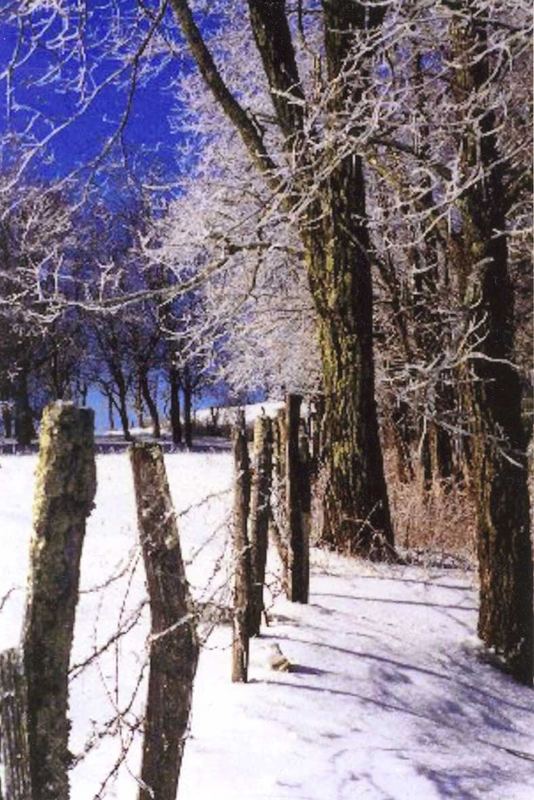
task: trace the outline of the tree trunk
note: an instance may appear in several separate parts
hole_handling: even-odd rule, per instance
[[[304,481],[301,473],[302,465],[300,459],[300,410],[302,398],[298,395],[288,394],[286,404],[286,428],[287,432],[286,445],[286,494],[288,529],[288,597],[291,601],[304,603],[308,601],[309,571],[309,557],[307,551],[307,542],[303,522],[303,500],[310,507],[302,492]]]
[[[450,478],[453,473],[453,453],[451,435],[433,420],[427,420],[422,436],[421,451],[421,462],[425,489],[430,489],[434,481]]]
[[[128,416],[127,395],[126,387],[122,379],[118,384],[118,393],[119,397],[118,408],[119,416],[125,440],[130,441],[132,438],[130,433]]]
[[[473,127],[466,125],[461,144],[464,176],[471,176],[475,170],[481,177],[467,188],[462,199],[462,229],[457,242],[456,276],[467,328],[477,330],[477,354],[471,358],[471,381],[463,380],[465,406],[470,410],[473,441],[471,479],[477,511],[480,600],[478,631],[482,640],[501,657],[516,679],[528,685],[533,683],[533,586],[526,443],[521,416],[521,386],[517,371],[511,364],[514,354],[513,288],[509,279],[505,199],[502,168],[496,137],[497,123],[493,110],[472,108],[471,119],[477,120]],[[483,91],[490,74],[486,34],[482,22],[469,18],[469,6],[464,4],[465,16],[450,28],[457,67],[453,88],[459,101],[475,100],[477,91]]]
[[[147,374],[143,373],[140,380],[141,391],[151,417],[153,428],[153,436],[158,439],[159,439],[161,435],[159,415],[157,407],[151,393]]]
[[[317,310],[324,396],[323,436],[325,467],[325,489],[322,540],[328,545],[357,554],[379,559],[393,553],[393,531],[386,488],[375,398],[375,382],[373,348],[373,298],[364,172],[361,157],[352,153],[337,164],[326,179],[301,231],[307,258],[310,287]],[[351,30],[378,27],[386,7],[332,0],[324,4],[326,60],[329,78],[333,83],[339,78],[352,43]],[[330,102],[329,112],[335,120],[357,91],[350,83],[341,81]]]
[[[250,635],[255,636],[260,634],[261,616],[264,608],[263,593],[268,542],[272,463],[272,426],[271,419],[267,417],[258,417],[255,422],[254,431],[254,461],[251,496],[250,535],[252,571],[252,606],[250,616]]]
[[[335,548],[374,558],[381,558],[392,553],[393,537],[386,487],[376,408],[373,351],[372,294],[370,267],[367,257],[368,233],[364,227],[350,235],[346,234],[344,219],[365,213],[359,206],[363,201],[363,176],[360,161],[352,158],[338,169],[339,174],[331,179],[337,183],[332,207],[324,212],[329,218],[329,230],[325,232],[326,248],[318,235],[308,236],[308,259],[312,291],[318,309],[324,397],[324,413],[322,423],[324,467],[326,471],[322,541]]]
[[[17,376],[15,380],[14,414],[15,420],[15,437],[18,445],[25,447],[30,445],[35,435],[35,431],[32,412],[29,399],[28,382],[28,377],[26,371],[22,370]]]
[[[23,642],[25,670],[28,683],[28,715],[31,770],[34,800],[65,800],[69,797],[68,774],[69,759],[68,742],[70,724],[68,720],[68,673],[78,593],[80,562],[87,518],[92,508],[96,484],[93,432],[94,416],[90,409],[79,409],[68,403],[54,403],[45,409],[42,419],[34,504],[33,535],[31,543],[29,588],[25,618]]]
[[[115,431],[114,406],[112,393],[110,392],[106,394],[107,401],[108,421],[110,431]]]
[[[144,415],[143,394],[141,384],[141,378],[139,375],[135,393],[135,410],[137,414],[137,423],[139,428],[144,429]]]
[[[7,439],[11,438],[13,433],[13,418],[11,409],[7,403],[2,404],[2,419],[4,430],[4,434]]]
[[[150,665],[148,696],[145,717],[141,778],[143,785],[139,793],[139,800],[176,800],[176,796],[192,700],[193,683],[198,659],[198,645],[193,605],[183,563],[177,526],[160,446],[155,444],[137,443],[130,450],[136,497],[139,532],[146,572],[151,614]]]
[[[311,487],[312,469],[312,461],[310,453],[309,440],[304,424],[301,424],[299,435],[299,492],[301,521],[304,551],[302,584],[303,602],[308,602],[309,594],[310,572],[310,545],[311,523],[311,513],[312,491]]]
[[[404,401],[398,402],[392,395],[389,399],[390,408],[389,419],[391,433],[392,445],[395,453],[397,478],[400,482],[405,484],[411,482],[415,477],[410,450],[411,441],[410,441],[408,417],[409,411],[407,405]]]
[[[192,422],[192,388],[187,366],[184,371],[183,391],[184,401],[184,427],[185,443],[187,448],[191,448],[193,443]]]
[[[270,528],[271,538],[277,550],[282,570],[282,587],[284,592],[288,594],[288,551],[287,530],[288,526],[286,505],[286,488],[285,484],[286,468],[286,415],[284,409],[279,409],[273,424],[273,453]]]
[[[179,391],[180,387],[180,381],[177,369],[172,365],[169,370],[170,405],[170,418],[171,432],[173,444],[178,445],[182,444],[182,430],[181,415]]]
[[[232,660],[232,682],[248,682],[249,643],[249,618],[251,606],[251,573],[250,552],[247,529],[250,500],[250,471],[244,412],[240,412],[233,434],[234,476],[235,483],[233,524],[234,578],[233,599],[234,597]]]
[[[32,794],[28,740],[27,699],[27,688],[22,655],[18,649],[11,649],[0,653],[0,740],[1,762],[4,774],[2,783],[6,800],[32,800]]]

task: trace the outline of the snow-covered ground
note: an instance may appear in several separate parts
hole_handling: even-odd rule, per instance
[[[218,626],[202,652],[195,688],[192,725],[180,781],[179,800],[433,800],[439,798],[507,800],[531,800],[534,796],[534,692],[518,686],[476,657],[476,598],[470,574],[448,570],[368,565],[315,551],[309,606],[297,606],[277,597],[269,611],[270,627],[253,645],[249,685],[230,683],[229,627]],[[144,661],[148,618],[145,606],[136,625],[136,611],[144,597],[142,566],[138,560],[132,485],[127,454],[98,457],[98,496],[88,528],[82,567],[82,593],[78,611],[71,702],[73,754],[80,754],[92,731],[101,735],[104,723],[128,705]],[[230,504],[231,461],[228,453],[166,455],[169,476],[194,592],[204,602],[227,600],[229,566],[226,518]],[[17,643],[24,599],[35,456],[0,457],[0,597],[15,585],[0,614],[0,643],[3,648]],[[111,729],[72,771],[72,800],[92,800],[128,738],[135,715],[129,711]],[[139,749],[135,743],[125,764],[101,797],[135,799]],[[132,630],[81,672],[76,667],[113,636],[119,624]],[[277,643],[294,667],[289,673],[268,669],[269,648]],[[144,687],[142,682],[131,709],[141,709]]]

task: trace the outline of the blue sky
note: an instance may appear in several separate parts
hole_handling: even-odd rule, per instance
[[[88,0],[87,7],[90,11],[84,36],[86,45],[82,58],[78,45],[80,38],[77,33],[78,17],[73,10],[78,4],[74,1],[65,3],[73,15],[68,24],[46,12],[36,15],[20,28],[20,22],[7,21],[0,10],[0,87],[0,130],[6,143],[8,134],[16,134],[23,149],[27,146],[23,132],[32,114],[40,114],[33,126],[38,138],[42,138],[50,129],[45,117],[55,125],[69,119],[74,114],[80,115],[33,158],[28,172],[29,176],[52,180],[62,177],[95,159],[119,124],[126,108],[133,72],[130,60],[147,31],[147,22],[131,22],[132,36],[127,35],[130,16],[138,6],[133,0],[124,0],[119,4],[123,17],[119,47],[104,38],[110,23],[110,7],[105,0],[101,3]],[[180,135],[171,131],[170,116],[181,113],[177,86],[182,73],[192,67],[185,50],[176,58],[165,52],[156,53],[150,60],[154,76],[149,80],[144,73],[139,76],[123,138],[129,166],[142,178],[154,170],[164,179],[170,178],[185,167],[178,154]],[[121,76],[112,80],[82,112],[83,97],[75,83],[85,69],[84,91],[89,93],[96,83],[103,84],[122,68]],[[30,21],[34,28],[45,21],[51,23],[47,31],[39,37],[39,46],[30,54]],[[10,113],[6,68],[21,41],[19,61],[11,76],[12,98]],[[14,147],[5,144],[0,150],[4,169],[13,157]],[[165,27],[172,26],[175,40],[176,30],[171,16],[165,20]],[[63,36],[66,43],[60,48],[57,43]],[[142,70],[149,61],[141,59]]]
[[[79,187],[84,187],[90,173],[92,187],[112,206],[125,184],[124,179],[108,180],[111,161],[115,173],[122,157],[136,179],[164,186],[161,193],[166,199],[174,189],[169,189],[184,171],[190,172],[198,144],[195,138],[185,156],[179,146],[189,143],[192,134],[176,129],[176,122],[184,112],[179,95],[180,78],[194,67],[186,47],[182,45],[179,31],[169,11],[161,23],[175,49],[172,55],[163,47],[140,62],[134,95],[130,99],[133,71],[132,60],[151,25],[147,17],[139,17],[140,3],[132,0],[62,0],[68,15],[56,14],[49,8],[25,17],[16,10],[25,8],[18,0],[11,5],[15,13],[10,17],[0,0],[0,172],[7,172],[20,156],[24,157],[33,141],[26,126],[33,118],[33,132],[39,141],[54,128],[74,117],[45,147],[37,151],[24,171],[20,185],[37,180],[52,183],[76,172]],[[86,169],[105,149],[107,142],[122,120],[130,98],[129,113],[120,143],[96,171]],[[97,390],[92,389],[88,403],[95,408],[98,429],[108,428],[107,407]],[[213,33],[222,21],[208,13],[204,17],[203,30]],[[94,89],[94,83],[104,87],[84,109],[84,98]],[[81,37],[82,20],[77,10],[83,4],[89,10]],[[32,32],[40,31],[35,49],[31,48]],[[16,53],[16,65],[10,76],[7,68]],[[147,0],[147,5],[156,11],[158,0]],[[117,30],[113,40],[106,38],[114,25]],[[114,7],[120,9],[121,18],[112,15]],[[212,398],[204,396],[200,404],[210,403]]]

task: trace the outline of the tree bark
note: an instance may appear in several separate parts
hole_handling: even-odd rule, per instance
[[[13,427],[13,418],[11,408],[5,402],[2,406],[2,419],[4,430],[5,437],[9,439],[12,437]]]
[[[159,445],[137,442],[130,450],[136,496],[139,533],[146,573],[151,612],[150,667],[148,695],[145,717],[141,778],[143,785],[139,793],[139,800],[176,800],[176,796],[192,700],[193,683],[198,659],[198,646],[194,610],[182,558],[178,531],[165,469],[162,451]]]
[[[312,491],[311,487],[312,467],[312,461],[310,453],[309,440],[304,424],[301,423],[299,435],[299,490],[301,521],[304,553],[303,564],[302,590],[304,599],[303,602],[308,602],[309,595],[310,573],[310,546],[311,524],[311,513]]]
[[[178,372],[175,366],[171,366],[169,370],[170,405],[170,420],[172,440],[174,445],[181,445],[182,441],[182,430],[181,415],[179,391],[180,387],[180,381]]]
[[[470,380],[464,380],[464,401],[471,414],[472,452],[471,479],[477,510],[480,604],[478,631],[482,640],[500,656],[516,679],[531,686],[533,675],[533,586],[527,463],[527,443],[521,416],[521,387],[518,372],[512,365],[514,344],[513,288],[509,279],[505,197],[502,160],[499,155],[496,131],[498,127],[493,109],[474,108],[469,116],[475,123],[467,124],[460,143],[465,177],[477,173],[481,176],[466,189],[461,200],[462,230],[456,238],[457,257],[455,261],[456,278],[468,330],[474,326],[477,332],[477,353],[472,357]],[[484,24],[470,16],[469,4],[464,3],[462,18],[452,23],[451,36],[457,65],[453,88],[459,102],[476,102],[476,96],[489,79],[490,68]]]
[[[14,387],[14,421],[15,437],[18,445],[25,447],[30,445],[35,436],[35,430],[32,412],[29,399],[28,382],[27,372],[23,369],[16,377]]]
[[[153,428],[153,436],[159,440],[161,433],[159,415],[157,406],[151,393],[147,374],[144,372],[140,379],[141,392],[151,417]]]
[[[30,576],[23,637],[24,662],[28,686],[28,716],[31,771],[34,800],[65,800],[69,797],[68,770],[70,755],[68,748],[69,727],[68,714],[68,672],[78,594],[80,562],[87,518],[92,508],[96,487],[94,447],[94,415],[90,409],[79,409],[70,404],[58,402],[46,407],[42,419],[34,505],[33,534],[30,551]]]
[[[273,453],[270,526],[271,538],[277,550],[282,570],[282,587],[284,592],[288,594],[288,557],[286,493],[285,477],[286,473],[286,416],[285,409],[280,409],[273,422]]]
[[[132,438],[130,432],[128,415],[127,394],[126,385],[121,376],[121,378],[117,380],[118,398],[118,410],[124,437],[129,442]]]
[[[260,635],[261,615],[264,608],[263,593],[268,542],[272,464],[272,423],[270,417],[258,417],[255,422],[254,431],[254,459],[251,498],[250,529],[250,536],[252,571],[252,606],[250,616],[250,636]]]
[[[187,448],[191,448],[193,444],[192,419],[192,389],[189,372],[187,366],[184,370],[183,390],[184,402],[184,429],[185,443]]]
[[[0,743],[1,761],[4,772],[2,784],[6,800],[33,800],[31,781],[28,736],[27,703],[28,705],[27,688],[22,655],[18,649],[11,649],[0,654]]]
[[[115,431],[114,406],[113,401],[113,397],[111,391],[106,394],[107,401],[108,421],[110,431]]]
[[[250,471],[244,411],[240,413],[233,432],[234,478],[235,483],[234,496],[233,533],[234,565],[234,579],[233,596],[234,600],[232,658],[232,682],[248,682],[249,642],[249,618],[251,606],[251,571],[250,550],[247,531],[250,502]]]

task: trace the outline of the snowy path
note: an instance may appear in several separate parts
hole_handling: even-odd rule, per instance
[[[534,763],[523,756],[534,751],[534,691],[519,687],[474,656],[475,595],[471,587],[472,576],[459,572],[368,565],[315,552],[310,605],[302,608],[278,599],[271,611],[271,626],[253,645],[249,685],[230,684],[229,627],[219,627],[201,658],[195,689],[192,734],[187,744],[180,789],[180,800],[434,800],[449,798],[461,800],[531,800],[534,796]],[[127,457],[119,455],[100,458],[97,506],[90,521],[81,579],[86,590],[104,582],[135,545],[135,520]],[[79,752],[93,722],[99,726],[128,695],[142,660],[147,625],[146,612],[116,651],[109,652],[98,667],[89,668],[72,683],[73,751]],[[12,585],[24,585],[35,457],[0,458],[0,545],[3,556],[0,596]],[[74,662],[84,659],[96,641],[101,642],[143,597],[142,570],[136,569],[100,592],[85,592],[80,603]],[[166,457],[172,489],[179,510],[229,486],[229,455],[185,454]],[[92,800],[99,786],[99,775],[114,762],[116,742],[107,739],[72,771],[73,800]],[[223,518],[230,498],[222,496],[188,514],[180,523],[187,555],[193,554]],[[18,635],[24,593],[19,589],[9,598],[0,616],[0,646],[13,645]],[[197,557],[188,574],[201,596],[208,563],[226,552],[223,531]],[[123,769],[115,786],[104,797],[135,800],[135,780]],[[294,665],[294,671],[281,673],[268,669],[267,652],[275,642]],[[114,696],[114,678],[118,670],[122,696]],[[136,748],[128,759],[131,770],[136,772]]]
[[[247,687],[227,685],[228,664],[221,665],[217,654],[204,656],[195,701],[195,716],[182,784],[184,798],[195,800],[246,798],[306,800],[433,800],[438,798],[520,800],[534,798],[534,764],[502,749],[534,752],[534,695],[476,661],[468,651],[475,623],[473,595],[465,575],[435,572],[428,574],[417,568],[371,568],[338,560],[320,558],[313,575],[311,601],[309,608],[278,604],[276,621],[264,641],[276,641],[296,667],[296,673],[275,673],[260,667],[252,668],[253,683]],[[254,643],[253,657],[262,651],[262,641]]]

